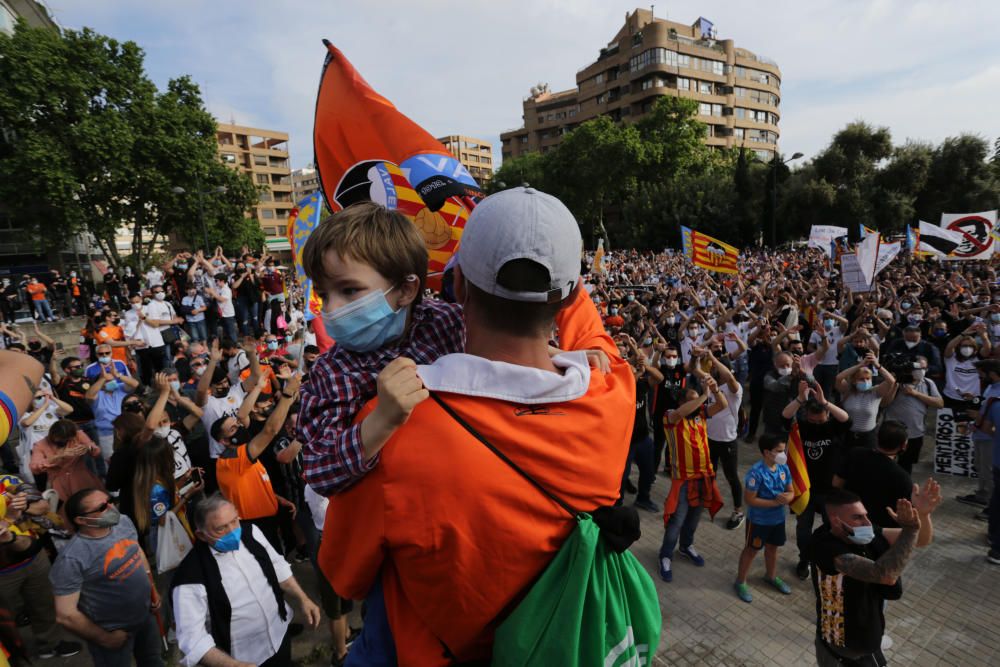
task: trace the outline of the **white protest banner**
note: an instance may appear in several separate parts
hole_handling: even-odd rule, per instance
[[[957,422],[950,408],[942,408],[937,411],[937,418],[935,432],[935,445],[934,468],[935,473],[967,477],[976,477],[977,473],[974,463],[973,447],[971,439],[972,422],[961,423]]]
[[[902,241],[888,243],[884,242],[879,246],[878,256],[875,269],[876,275],[886,268],[897,255],[901,252],[902,246]]]
[[[864,293],[871,291],[871,282],[865,278],[857,259],[857,256],[853,253],[846,253],[841,256],[841,270],[844,287],[849,289],[854,293]]]
[[[831,244],[833,239],[842,236],[846,236],[848,232],[847,228],[835,226],[821,225],[812,225],[808,242],[808,247],[822,249],[829,257],[831,254]]]
[[[963,242],[950,254],[949,259],[962,260],[971,260],[990,259],[993,255],[995,243],[992,234],[997,222],[997,210],[974,213],[945,213],[941,215],[940,227],[961,234]]]
[[[868,233],[862,242],[857,245],[855,254],[859,268],[865,280],[866,285],[871,285],[875,275],[881,237],[879,233]]]

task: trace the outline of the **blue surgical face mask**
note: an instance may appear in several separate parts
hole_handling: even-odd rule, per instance
[[[824,319],[823,324],[825,329],[832,329],[834,325],[834,320],[832,319]]]
[[[338,345],[355,352],[368,352],[379,348],[401,336],[406,322],[407,308],[403,308],[393,311],[385,296],[394,287],[384,292],[376,290],[329,313],[323,310],[322,315],[326,332]]]
[[[103,365],[109,365],[113,359],[109,356],[103,356],[98,358],[98,362]]]
[[[180,387],[180,383],[179,380],[172,380],[168,382],[170,387],[174,392],[178,391]]]
[[[873,541],[875,534],[873,525],[862,525],[860,526],[851,527],[852,533],[847,535],[848,539],[852,542],[859,545],[866,545]]]
[[[238,549],[241,541],[241,526],[238,525],[236,528],[221,537],[212,545],[215,550],[222,553],[231,552]]]
[[[118,381],[113,379],[106,382],[104,386],[104,389],[109,392],[113,392],[119,389],[122,384]]]
[[[278,349],[278,345],[277,341],[269,341],[267,344],[267,349],[271,351],[274,351]]]
[[[861,392],[866,392],[872,388],[872,380],[865,380],[863,381],[859,381],[855,383],[856,389]]]

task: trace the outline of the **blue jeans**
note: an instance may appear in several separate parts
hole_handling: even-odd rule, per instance
[[[237,342],[239,341],[236,321],[236,317],[221,317],[224,337],[232,341]]]
[[[693,545],[694,535],[701,516],[702,506],[693,507],[689,506],[687,494],[688,481],[682,481],[680,489],[676,510],[668,520],[659,554],[660,558],[673,558],[675,548],[680,537],[680,549],[685,549]],[[676,484],[680,480],[672,480],[672,484]]]
[[[94,667],[131,667],[133,655],[137,665],[144,667],[163,667],[164,663],[161,655],[162,644],[157,624],[153,614],[149,613],[144,621],[137,627],[128,631],[128,638],[123,646],[116,650],[107,649],[88,641],[88,648],[92,656]]]
[[[988,508],[989,513],[988,532],[991,548],[993,551],[1000,551],[1000,468],[996,465],[992,466],[993,488]]]
[[[39,318],[47,320],[54,319],[53,311],[47,299],[42,299],[34,301],[35,311]]]
[[[260,303],[256,301],[252,302],[240,299],[235,302],[236,315],[240,333],[245,336],[253,334],[258,337],[260,332],[259,319],[259,311]]]
[[[193,342],[202,341],[206,341],[208,340],[206,321],[203,319],[196,322],[187,321],[187,326],[188,332]]]
[[[344,663],[344,667],[394,667],[397,663],[394,639],[388,621],[381,581],[381,575],[379,575],[366,599],[366,610],[362,631],[352,644]]]

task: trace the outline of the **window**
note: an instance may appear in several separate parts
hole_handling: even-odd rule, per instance
[[[735,107],[734,112],[734,116],[739,119],[744,119],[746,116],[747,109],[740,107]]]
[[[690,60],[690,56],[682,54],[677,54],[677,65],[680,67],[690,67],[691,65]]]
[[[770,162],[772,158],[772,154],[771,151],[765,150],[754,150],[755,154],[760,161]]]
[[[260,211],[260,217],[263,219],[274,219],[275,213],[273,209],[265,209],[261,208]]]
[[[638,71],[654,64],[663,64],[676,66],[678,62],[678,54],[674,52],[661,47],[648,49],[630,59],[629,66],[630,71]]]
[[[526,135],[524,135],[520,137],[520,143],[524,144],[528,143],[528,136]]]
[[[267,156],[254,154],[253,156],[254,164],[260,166],[268,166],[268,160]]]
[[[568,117],[574,117],[577,113],[577,109],[570,109],[568,112]]]
[[[596,103],[599,104],[604,104],[608,101],[608,97],[607,93],[602,93],[596,97]]]
[[[712,94],[712,86],[710,82],[700,81],[698,84],[698,92],[704,94]]]
[[[687,78],[677,77],[677,90],[690,90],[690,80]]]
[[[699,103],[699,115],[710,116],[712,113],[712,105],[708,103]]]
[[[259,184],[263,184],[265,185],[269,183],[269,179],[267,174],[256,174],[256,182]]]
[[[236,164],[237,160],[235,153],[222,153],[221,156],[223,163],[230,164]]]
[[[719,75],[724,75],[724,63],[720,61],[715,61],[711,61],[712,65],[712,73]]]
[[[719,104],[711,104],[711,115],[716,116],[722,116],[723,105]]]
[[[268,202],[273,201],[273,195],[269,192],[262,192],[260,195],[259,201],[264,202]]]
[[[746,97],[747,89],[742,87],[734,87],[734,93],[736,97],[742,98]]]
[[[745,132],[743,128],[735,128],[734,131],[734,136],[737,138],[743,139],[745,135]]]
[[[603,83],[606,79],[605,74],[602,72],[597,74],[594,78],[595,84],[599,84]]]

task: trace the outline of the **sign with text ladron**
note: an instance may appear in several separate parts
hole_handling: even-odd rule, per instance
[[[937,416],[935,432],[935,445],[934,468],[935,473],[967,477],[977,477],[977,472],[974,464],[973,447],[971,439],[971,431],[974,425],[970,422],[962,423],[957,422],[952,410],[948,408],[942,408],[937,411]]]

